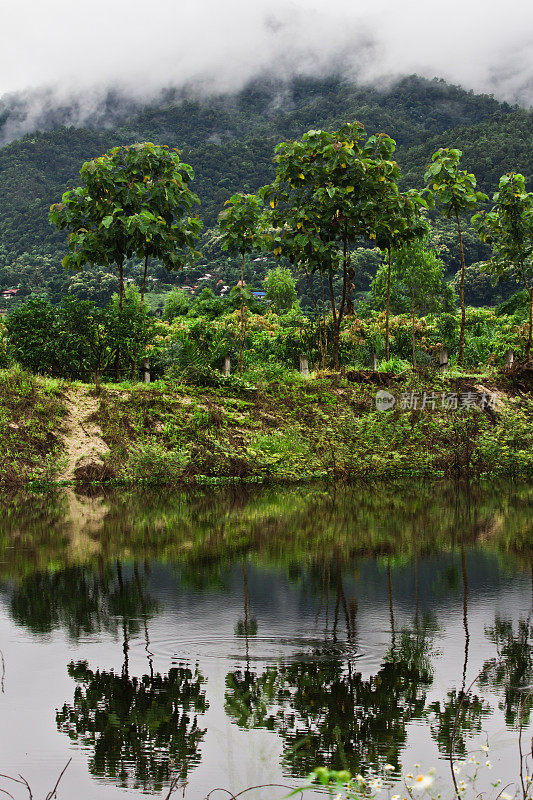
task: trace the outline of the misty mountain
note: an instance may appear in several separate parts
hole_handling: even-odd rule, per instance
[[[69,187],[76,186],[80,164],[114,146],[146,140],[181,148],[183,160],[193,165],[197,176],[193,186],[202,199],[201,214],[206,226],[213,226],[225,201],[236,190],[254,191],[273,177],[273,148],[281,140],[299,137],[309,128],[334,128],[357,119],[364,123],[369,133],[386,131],[398,142],[397,158],[403,170],[405,185],[420,186],[427,161],[436,148],[443,146],[459,147],[464,153],[464,167],[476,174],[480,188],[491,193],[502,173],[512,170],[524,172],[531,184],[533,177],[533,113],[450,85],[441,80],[430,81],[412,76],[385,90],[358,86],[342,78],[256,81],[238,93],[201,99],[169,89],[146,107],[110,92],[104,105],[98,106],[83,128],[71,125],[76,118],[76,107],[53,108],[32,98],[33,108],[42,109],[33,119],[36,130],[0,148],[0,286],[13,279],[1,267],[24,262],[28,284],[34,289],[44,284],[42,258],[54,266],[56,295],[65,282],[59,263],[66,250],[66,238],[48,224],[48,208]],[[6,99],[0,113],[0,136],[8,137],[24,114],[24,97]]]

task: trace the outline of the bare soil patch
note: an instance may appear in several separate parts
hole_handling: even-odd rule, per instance
[[[103,456],[108,452],[108,448],[102,437],[102,432],[96,421],[96,417],[98,409],[98,399],[90,394],[88,387],[76,386],[71,388],[65,398],[65,407],[67,411],[62,435],[65,447],[66,465],[59,477],[60,481],[66,482],[92,480],[102,480],[108,471]]]

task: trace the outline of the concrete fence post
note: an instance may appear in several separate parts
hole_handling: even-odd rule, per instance
[[[444,348],[438,352],[439,371],[446,371],[448,368],[448,351]]]
[[[308,358],[304,355],[300,355],[299,359],[300,363],[300,373],[304,378],[308,378],[309,376]]]
[[[224,362],[222,372],[225,377],[229,376],[231,372],[231,364],[230,357],[227,356],[224,358]]]
[[[141,368],[143,373],[143,382],[145,383],[149,383],[151,379],[150,374],[149,360],[150,359],[146,358],[142,360],[142,364]]]
[[[511,368],[514,362],[514,351],[510,348],[506,351],[505,356],[506,366]]]

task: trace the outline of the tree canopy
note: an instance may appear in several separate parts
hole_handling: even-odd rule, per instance
[[[189,257],[195,255],[194,247],[202,226],[198,216],[190,216],[199,199],[188,186],[194,175],[192,167],[180,161],[179,151],[147,142],[130,146],[116,147],[99,157],[84,163],[80,171],[81,185],[64,193],[61,201],[50,208],[50,221],[60,229],[69,231],[68,242],[69,251],[62,261],[65,268],[79,269],[88,264],[107,266],[116,264],[120,272],[119,291],[121,300],[123,293],[123,262],[134,255],[147,261],[150,256],[159,259],[169,270],[183,267]]]

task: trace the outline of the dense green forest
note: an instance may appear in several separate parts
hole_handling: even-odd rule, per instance
[[[430,156],[440,145],[461,148],[464,164],[477,177],[480,190],[494,192],[499,177],[510,169],[522,172],[530,185],[533,174],[533,132],[532,113],[450,85],[440,80],[429,81],[410,76],[383,92],[370,87],[359,87],[337,78],[320,80],[298,79],[286,84],[258,82],[236,95],[199,100],[168,97],[164,105],[149,107],[110,127],[93,128],[64,128],[32,133],[0,149],[0,288],[20,286],[19,298],[37,292],[56,302],[69,293],[104,304],[116,288],[112,277],[103,268],[77,275],[66,274],[60,263],[66,251],[65,235],[51,227],[47,218],[50,204],[59,200],[64,190],[77,184],[81,163],[111,147],[146,140],[181,148],[183,157],[195,170],[194,188],[202,200],[200,214],[207,230],[214,225],[222,207],[233,191],[253,191],[273,178],[273,147],[281,140],[299,137],[308,128],[334,129],[346,121],[361,120],[369,132],[386,132],[398,142],[397,158],[403,169],[403,186],[420,186]],[[218,278],[234,284],[239,276],[236,260],[203,246],[204,259],[192,273],[179,272],[171,274],[156,265],[151,272],[151,291],[164,292],[173,284],[191,283],[206,272],[205,262]],[[461,266],[454,228],[444,219],[436,222],[441,240],[448,250],[447,277],[452,277]],[[483,260],[489,254],[467,223],[464,235],[467,265]],[[274,259],[247,264],[247,280],[259,282]],[[488,280],[483,287],[474,287],[468,300],[473,303],[494,299]],[[367,290],[378,265],[369,250],[367,282],[357,289]],[[125,275],[138,280],[141,269],[130,262]]]

